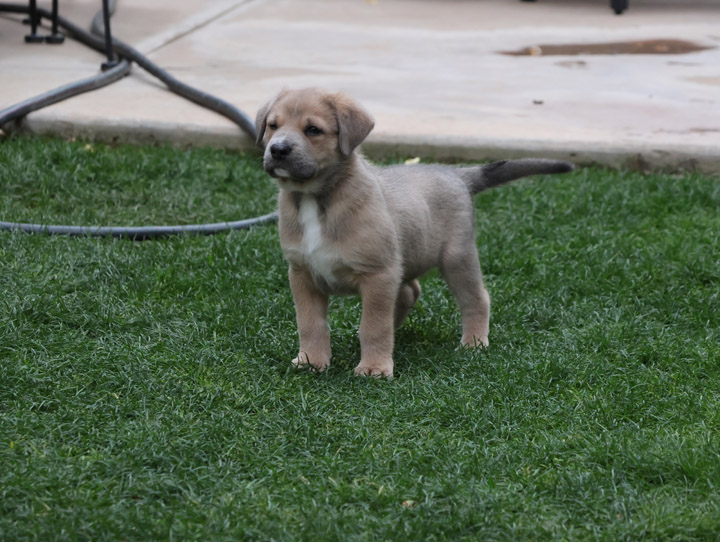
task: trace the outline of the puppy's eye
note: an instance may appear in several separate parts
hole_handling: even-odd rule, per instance
[[[272,123],[268,123],[267,127],[272,130],[277,130],[278,126],[276,122],[270,122]]]
[[[323,131],[319,128],[313,125],[309,125],[305,130],[305,134],[309,136],[315,136],[323,134]]]

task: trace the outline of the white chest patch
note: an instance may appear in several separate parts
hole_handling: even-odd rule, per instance
[[[305,260],[315,274],[331,285],[335,280],[333,269],[341,259],[323,239],[319,207],[315,198],[306,194],[302,199],[299,208],[299,220],[303,228],[302,249]]]

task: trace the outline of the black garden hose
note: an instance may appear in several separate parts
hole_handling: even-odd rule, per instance
[[[13,105],[0,111],[0,128],[6,123],[24,116],[29,113],[80,94],[101,88],[122,78],[130,72],[130,63],[123,59],[118,65],[107,71],[60,87]]]
[[[102,237],[107,236],[129,238],[136,240],[145,240],[153,238],[182,234],[210,235],[234,229],[246,229],[253,226],[273,222],[278,218],[274,212],[265,215],[237,221],[206,224],[157,226],[122,227],[81,226],[47,225],[22,223],[0,222],[0,228],[5,230],[22,231],[29,233],[42,233],[56,235],[79,236],[89,236]]]
[[[181,82],[149,60],[132,47],[113,37],[112,43],[120,59],[119,64],[105,72],[61,87],[9,107],[0,111],[0,126],[41,108],[79,94],[100,88],[120,79],[130,71],[130,63],[135,62],[166,84],[171,91],[224,116],[236,124],[255,141],[256,134],[254,124],[247,115],[229,103]],[[277,215],[272,213],[263,216],[230,222],[206,224],[167,226],[116,227],[47,225],[10,222],[0,222],[0,229],[52,234],[58,235],[127,237],[139,240],[178,234],[212,234],[234,229],[243,229],[277,220]],[[88,32],[62,17],[57,16],[58,25],[80,42],[100,52],[105,52],[105,40]],[[0,11],[16,13],[29,13],[26,5],[4,3],[0,2]],[[100,12],[93,19],[92,32],[104,36]],[[37,8],[38,15],[51,20],[52,14],[45,9]],[[111,12],[115,9],[114,0],[111,4]]]

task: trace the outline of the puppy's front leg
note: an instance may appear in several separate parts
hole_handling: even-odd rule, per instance
[[[329,328],[327,320],[328,308],[328,295],[317,289],[308,270],[291,266],[289,272],[289,278],[296,309],[296,316],[300,343],[298,356],[292,361],[293,365],[300,367],[309,365],[321,371],[327,368],[330,364],[331,352]]]
[[[355,374],[360,375],[393,378],[393,361],[392,357],[394,338],[394,321],[395,303],[400,285],[400,272],[395,270],[391,270],[381,273],[364,277],[360,283],[360,292],[362,303],[362,313],[359,334],[361,346],[361,361],[355,369]]]

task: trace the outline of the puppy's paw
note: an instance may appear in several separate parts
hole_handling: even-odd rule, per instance
[[[355,375],[362,376],[369,376],[379,378],[384,378],[393,379],[393,361],[391,359],[384,361],[377,361],[371,362],[361,361],[354,371]]]
[[[464,336],[461,341],[461,346],[468,348],[475,348],[479,349],[489,347],[488,337],[480,337],[474,336],[466,337]]]
[[[320,356],[311,358],[305,352],[301,352],[291,362],[294,367],[300,369],[307,369],[322,372],[328,368],[330,364],[329,358]]]

